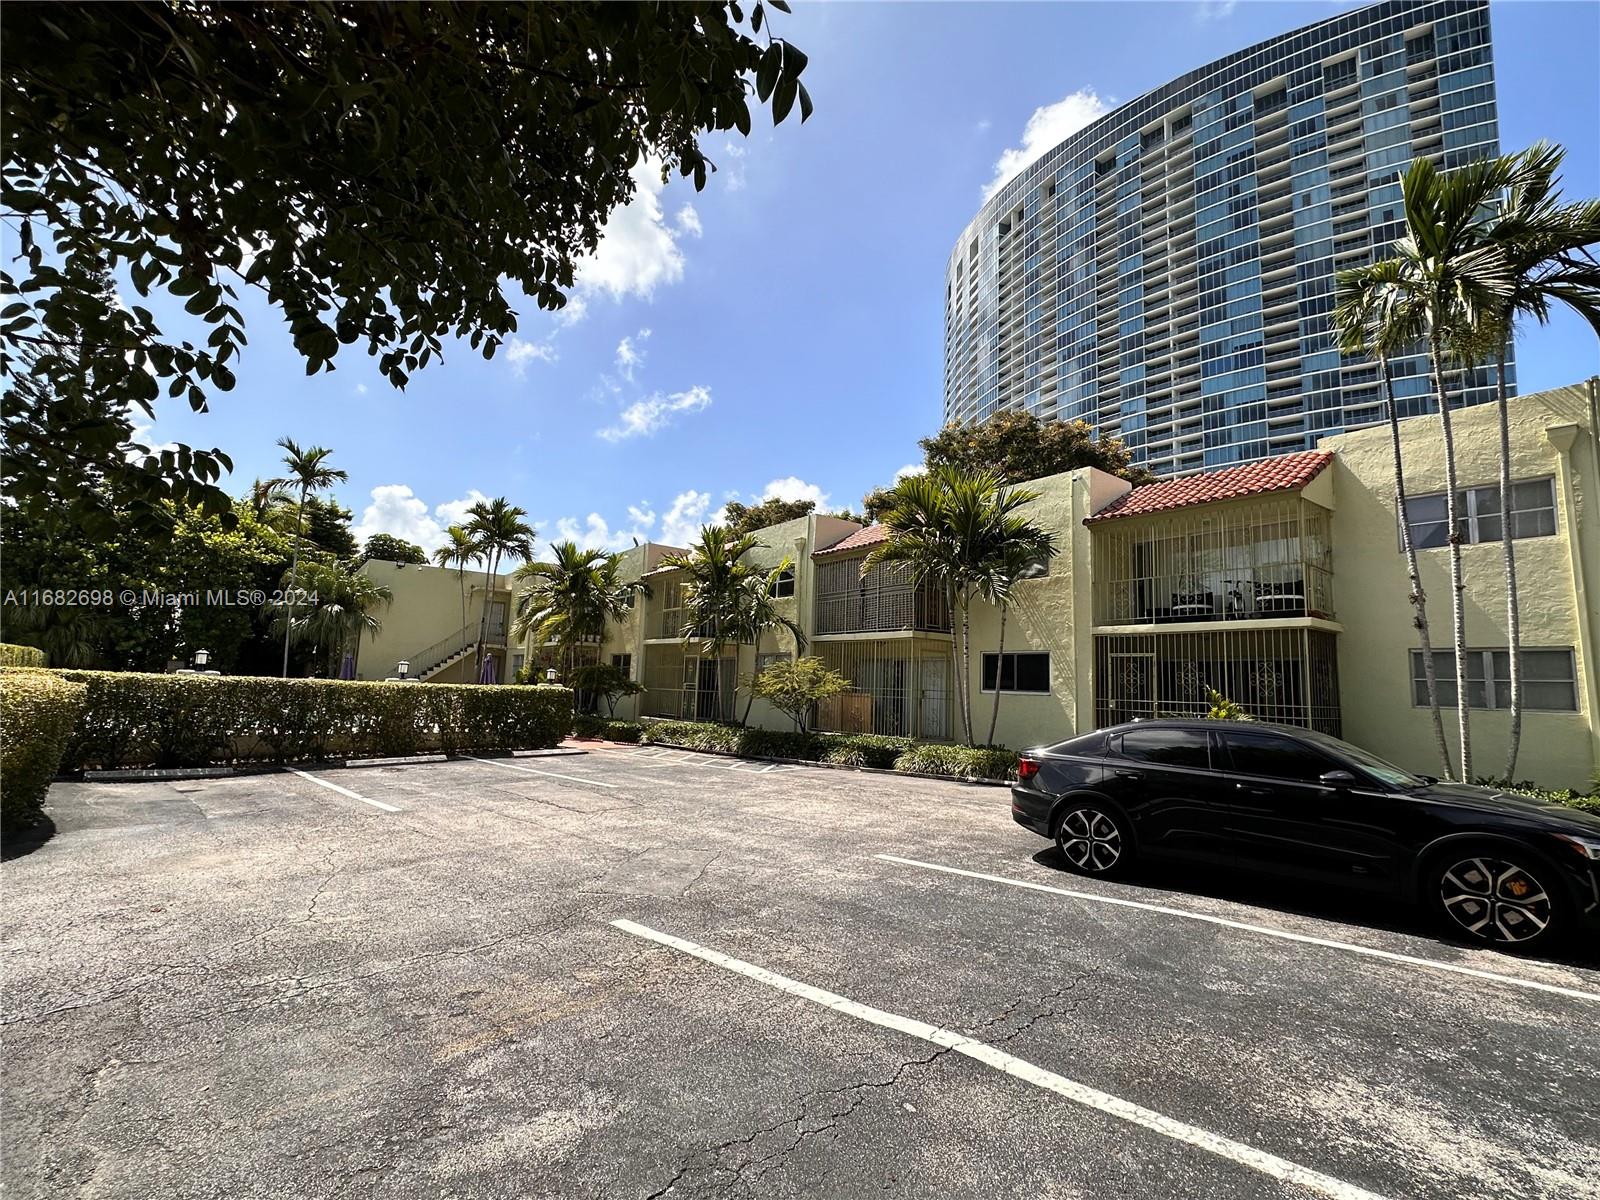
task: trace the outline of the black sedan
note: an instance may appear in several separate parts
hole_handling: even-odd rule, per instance
[[[1070,870],[1107,878],[1125,872],[1135,860],[1171,860],[1289,877],[1305,883],[1362,889],[1431,908],[1453,932],[1502,947],[1529,948],[1600,928],[1600,815],[1482,787],[1446,783],[1407,772],[1341,740],[1301,728],[1251,722],[1157,719],[1108,728],[1023,755],[1011,794],[1014,820],[1055,842]]]

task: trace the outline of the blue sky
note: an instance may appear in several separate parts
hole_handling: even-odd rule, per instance
[[[234,389],[203,415],[163,406],[146,439],[223,447],[235,460],[232,491],[278,471],[278,436],[331,446],[350,479],[335,495],[354,511],[360,534],[384,531],[428,543],[478,495],[503,495],[528,510],[544,542],[561,537],[623,549],[635,538],[680,542],[727,501],[777,493],[856,507],[862,494],[918,458],[916,439],[936,429],[941,416],[943,263],[1002,163],[1016,164],[1057,141],[1084,119],[1224,54],[1353,6],[1322,3],[821,4],[798,0],[776,29],[809,53],[813,120],[706,142],[720,169],[704,192],[653,181],[613,223],[571,310],[557,318],[524,303],[520,336],[491,363],[460,346],[395,392],[362,354],[345,352],[335,372],[308,379],[275,313],[246,303],[250,339]],[[1572,198],[1600,193],[1600,4],[1522,0],[1492,7],[1503,148],[1519,149],[1541,136],[1566,145],[1565,193]],[[1596,371],[1600,355],[1589,329],[1563,314],[1550,329],[1525,331],[1517,347],[1522,391],[1572,382]]]

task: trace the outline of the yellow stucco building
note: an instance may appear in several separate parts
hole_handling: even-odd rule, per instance
[[[776,594],[814,653],[853,681],[852,691],[820,707],[817,724],[826,729],[944,739],[960,736],[958,687],[966,689],[977,738],[1021,748],[1141,716],[1204,713],[1211,688],[1263,719],[1321,728],[1422,772],[1438,773],[1399,538],[1389,429],[1382,426],[1323,439],[1317,450],[1133,489],[1122,479],[1088,468],[1031,482],[1031,516],[1057,536],[1058,555],[1018,587],[1000,646],[1001,612],[979,602],[971,612],[971,656],[964,679],[951,655],[952,615],[936,590],[913,587],[900,567],[860,568],[884,531],[817,514],[761,530],[749,564],[762,570],[793,561]],[[1600,758],[1596,632],[1600,577],[1600,466],[1592,392],[1587,383],[1512,400],[1512,512],[1521,599],[1526,711],[1518,775],[1548,786],[1586,788]],[[618,705],[618,715],[706,719],[745,707],[740,681],[796,647],[786,631],[712,657],[683,639],[683,573],[662,565],[673,547],[647,543],[623,553],[623,575],[651,588],[591,653],[626,670],[646,690]],[[1496,409],[1483,405],[1455,412],[1462,501],[1471,715],[1477,772],[1498,775],[1506,757],[1507,637],[1499,526]],[[1401,422],[1406,480],[1446,704],[1454,705],[1442,447],[1436,415]],[[472,634],[486,592],[469,574],[469,622],[463,628],[456,572],[368,563],[397,591],[380,640],[362,652],[363,677],[389,675],[400,644],[437,647]],[[524,662],[544,664],[541,646],[510,645],[503,679]],[[750,723],[781,730],[789,719],[757,701]],[[489,596],[495,612],[514,610],[507,578]],[[452,678],[460,660],[430,677]]]

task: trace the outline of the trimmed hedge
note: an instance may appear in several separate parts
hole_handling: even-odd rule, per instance
[[[580,738],[594,738],[623,743],[637,743],[641,740],[642,728],[637,722],[608,719],[585,714],[576,716],[573,722],[573,736]]]
[[[0,826],[9,831],[33,824],[42,813],[43,801],[87,701],[88,689],[42,670],[0,673]]]
[[[29,667],[46,667],[47,659],[44,651],[34,647],[14,644],[0,643],[0,666]]]
[[[86,686],[86,706],[67,747],[62,769],[200,766],[257,761],[277,763],[335,757],[556,747],[572,727],[572,693],[566,688],[401,683],[62,670],[47,673]]]
[[[863,734],[806,733],[747,728],[709,723],[663,720],[650,720],[643,725],[643,741],[753,758],[786,758],[963,778],[1009,779],[1015,772],[1016,754],[1006,749],[977,749],[943,744],[917,743],[908,738]]]
[[[906,751],[895,761],[895,771],[948,776],[960,778],[976,778],[1005,780],[1014,777],[1018,758],[1015,751],[994,747],[972,747],[944,744],[918,744]]]

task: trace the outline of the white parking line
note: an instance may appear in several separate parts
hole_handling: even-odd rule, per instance
[[[997,1048],[954,1031],[865,1005],[676,937],[620,918],[609,923],[623,932],[667,946],[717,966],[846,1015],[944,1047],[1077,1103],[1255,1170],[1286,1183],[1296,1184],[1337,1200],[1383,1200],[1377,1194],[1261,1150],[1164,1115],[1047,1070]]]
[[[294,774],[322,787],[387,812],[395,813],[403,810],[394,806],[367,798],[351,790],[296,768],[287,768]]]
[[[572,776],[556,772],[539,770],[501,761],[484,759],[466,755],[460,757],[467,760],[530,774],[607,788],[618,788],[619,784],[588,778]]]
[[[1589,1001],[1600,1001],[1600,994],[1348,943],[1310,936],[1161,905],[1053,887],[1047,885],[879,853],[876,858],[884,861],[1078,899],[1160,913],[1297,942],[1341,950],[1371,957],[1489,980]]]

